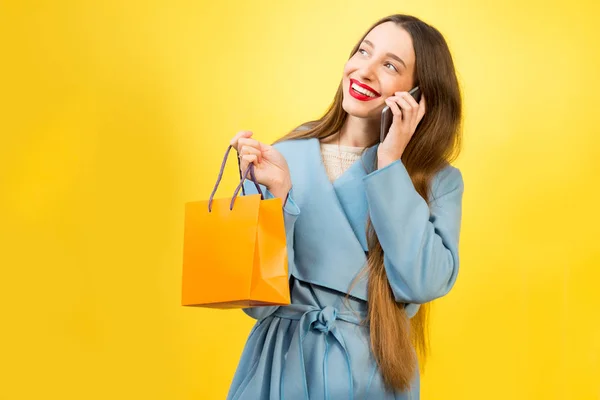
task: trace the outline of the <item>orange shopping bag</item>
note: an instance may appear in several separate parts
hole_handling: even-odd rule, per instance
[[[241,181],[232,198],[213,199],[222,177],[229,153],[233,146],[229,146],[222,163],[219,175],[209,200],[189,202],[185,205],[182,288],[182,305],[216,308],[239,308],[246,307],[290,304],[287,249],[281,198],[265,199],[255,177],[252,163],[241,177]],[[249,175],[257,188],[259,194],[236,197]]]

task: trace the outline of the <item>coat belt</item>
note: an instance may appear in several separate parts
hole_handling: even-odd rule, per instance
[[[295,346],[298,351],[298,367],[301,371],[282,371],[282,379],[285,372],[301,373],[304,392],[304,399],[309,400],[308,391],[307,376],[305,367],[303,342],[310,330],[321,332],[325,343],[325,352],[323,362],[323,378],[325,393],[325,399],[329,400],[327,372],[327,360],[331,337],[335,345],[339,345],[345,356],[349,382],[350,398],[352,400],[354,391],[350,357],[343,337],[336,324],[338,320],[358,325],[366,318],[366,313],[362,313],[346,311],[341,312],[332,306],[327,306],[323,308],[298,304],[292,304],[288,306],[279,307],[273,315],[280,318],[299,321],[298,326],[298,335],[294,335],[288,352],[293,351]],[[285,379],[281,380],[280,386],[282,399],[293,399],[299,394],[293,388],[284,388]],[[293,368],[297,365],[288,365],[286,361],[284,368],[289,367]]]

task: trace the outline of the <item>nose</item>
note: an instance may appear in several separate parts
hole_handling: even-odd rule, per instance
[[[374,80],[375,68],[375,63],[370,61],[365,61],[365,62],[361,67],[358,72],[359,79],[362,81],[372,81]]]

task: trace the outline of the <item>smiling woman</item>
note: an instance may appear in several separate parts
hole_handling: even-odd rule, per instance
[[[374,27],[360,44],[358,49],[345,65],[343,81],[344,92],[361,101],[369,101],[383,97],[385,99],[392,96],[398,91],[407,90],[413,87],[416,79],[414,72],[415,66],[415,54],[411,35],[404,29],[392,21],[388,21]],[[381,102],[368,103],[368,107],[348,99],[343,105],[348,108],[348,112],[364,117],[376,118],[379,111]],[[370,82],[369,73],[377,76],[376,82]]]
[[[444,38],[436,29],[414,17],[396,14],[376,22],[352,50],[333,103],[321,119],[303,124],[271,146],[255,140],[249,130],[238,133],[231,142],[240,155],[240,168],[245,171],[254,163],[256,180],[262,185],[267,198],[282,198],[289,258],[291,306],[246,308],[244,312],[258,320],[248,339],[229,393],[228,399],[418,399],[420,390],[416,347],[424,358],[427,303],[448,293],[457,278],[459,261],[458,252],[462,207],[463,181],[461,172],[449,164],[459,148],[461,100],[453,62]],[[379,143],[380,112],[387,104],[393,112],[393,121],[383,142]],[[423,92],[419,103],[407,91],[418,84]],[[251,182],[245,186],[247,195],[257,192]],[[339,159],[331,158],[336,141]],[[340,160],[340,169],[329,168]]]

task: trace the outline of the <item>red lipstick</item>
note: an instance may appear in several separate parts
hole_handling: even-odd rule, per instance
[[[353,79],[350,79],[349,92],[350,95],[355,98],[361,101],[369,101],[381,96],[379,93],[367,85],[361,83]],[[358,92],[351,88],[353,84],[355,84],[362,88],[363,88],[370,91],[375,94],[375,97],[371,97]]]

